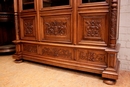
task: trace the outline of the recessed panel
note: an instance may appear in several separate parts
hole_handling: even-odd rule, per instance
[[[35,40],[36,38],[36,29],[35,16],[30,16],[32,17],[28,16],[30,17],[26,16],[28,17],[21,17],[20,21],[21,19],[21,24],[20,22],[21,26],[20,24],[21,32],[21,39],[31,40]]]
[[[81,49],[77,49],[77,55],[76,53],[77,57],[77,61],[85,62],[88,63],[86,62],[96,63],[100,63],[104,64],[106,60],[107,56],[107,53],[103,51],[97,50]]]
[[[69,42],[71,41],[71,32],[70,34],[71,30],[71,16],[69,15],[62,15],[58,16],[48,16],[42,17],[43,21],[43,39],[42,40],[52,41],[56,42],[60,41]]]
[[[95,14],[97,15],[93,14],[79,14],[79,21],[78,25],[79,23],[78,32],[79,34],[77,35],[81,36],[79,38],[79,43],[87,44],[88,43],[96,43],[94,44],[98,43],[102,44],[101,43],[105,45],[107,42],[107,37],[108,29],[107,22],[108,24],[107,19],[107,15],[106,13],[102,13],[100,14]]]
[[[29,54],[27,53],[36,54],[38,53],[37,46],[38,45],[28,44],[24,44],[22,45],[23,47],[23,52]]]
[[[42,56],[46,57],[50,57],[56,59],[60,59],[58,58],[65,60],[74,60],[73,57],[73,49],[69,48],[62,47],[48,46],[40,46],[41,54]]]

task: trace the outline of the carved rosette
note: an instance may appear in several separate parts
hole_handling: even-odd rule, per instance
[[[65,22],[59,21],[61,22],[57,21],[51,21],[49,22],[45,22],[45,28],[46,26],[45,31],[46,35],[60,35],[61,36],[66,35],[67,31],[67,22]]]
[[[93,20],[94,19],[87,21],[86,24],[86,30],[85,28],[86,34],[85,33],[86,37],[100,37],[101,36],[100,32],[101,28],[101,20],[95,20],[97,19]]]
[[[65,49],[52,47],[43,47],[42,50],[42,55],[50,57],[58,58],[71,59],[72,59],[72,53],[69,49]]]
[[[117,15],[118,1],[116,0],[112,0],[111,9],[111,22],[110,35],[110,46],[113,48],[115,48],[116,41],[112,41],[115,40],[116,40],[116,36],[117,26]]]
[[[97,53],[93,51],[88,51],[90,50],[86,51],[83,51],[81,50],[77,53],[79,53],[78,56],[79,56],[79,60],[82,60],[94,62],[105,62],[106,54],[104,53]]]
[[[37,53],[37,45],[24,44],[23,46],[23,50],[24,52]]]

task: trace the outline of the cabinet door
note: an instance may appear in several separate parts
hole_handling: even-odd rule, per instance
[[[36,20],[36,16],[34,15],[25,15],[27,16],[22,16],[20,19],[20,29],[21,35],[21,39],[28,40],[36,40],[37,29],[36,28],[37,25]]]
[[[49,42],[64,43],[72,43],[72,32],[71,34],[72,30],[72,13],[71,0],[42,0],[42,6],[40,12],[40,14],[41,26],[40,26],[42,30],[41,29],[42,33],[42,41]]]
[[[109,15],[108,17],[109,13],[109,6],[107,2],[105,1],[107,0],[79,0],[80,2],[80,3],[78,7],[78,44],[89,45],[93,45],[106,46],[108,45],[108,41],[109,25],[108,27],[109,23],[109,19],[108,21]]]

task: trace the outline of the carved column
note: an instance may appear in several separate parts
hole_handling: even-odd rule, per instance
[[[110,46],[111,48],[115,48],[116,46],[116,42],[117,36],[116,38],[117,34],[116,36],[117,32],[117,15],[118,11],[117,13],[118,5],[118,0],[112,0],[111,5],[111,19],[110,24],[111,22],[110,31]]]
[[[15,26],[16,36],[16,40],[19,40],[19,29],[18,22],[19,24],[18,17],[18,6],[17,8],[18,4],[17,6],[18,2],[17,0],[14,0],[14,4],[15,2],[14,7],[14,16],[15,20],[14,18],[15,22]]]
[[[17,62],[19,62],[17,61],[22,62],[20,61],[22,57],[21,54],[21,48],[20,50],[21,46],[20,48],[21,44],[20,46],[19,35],[19,30],[20,32],[19,28],[19,24],[17,23],[19,23],[18,16],[18,7],[16,6],[20,6],[18,4],[18,0],[14,0],[14,15],[15,25],[16,39],[17,40],[13,41],[16,45],[16,52],[13,56],[14,59],[15,57],[16,61]]]

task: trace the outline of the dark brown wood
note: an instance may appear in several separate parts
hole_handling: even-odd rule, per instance
[[[103,78],[108,80],[104,80],[104,83],[109,84],[114,84],[118,78],[118,74],[120,62],[117,58],[117,53],[119,52],[120,44],[117,43],[117,37],[116,37],[118,33],[115,31],[117,30],[118,6],[119,3],[118,0],[89,0],[86,2],[83,0],[69,0],[69,4],[57,3],[59,0],[34,0],[34,8],[28,9],[23,9],[23,5],[22,0],[14,0],[15,11],[17,14],[15,18],[16,24],[16,34],[17,40],[13,41],[16,45],[16,52],[14,56],[15,60],[29,60],[42,63],[71,69],[94,73],[101,74]],[[30,3],[26,3],[26,6],[31,3],[33,2],[31,0]],[[50,4],[53,2],[54,6]],[[49,6],[44,6],[45,4]]]
[[[15,45],[4,45],[0,46],[0,53],[13,52],[15,52]]]
[[[0,3],[0,53],[10,52],[14,52],[15,51],[15,47],[16,46],[12,45],[13,44],[12,41],[15,40],[15,35],[14,20],[14,15],[13,4],[13,0],[1,0]]]

